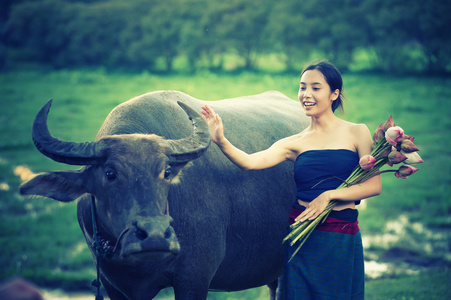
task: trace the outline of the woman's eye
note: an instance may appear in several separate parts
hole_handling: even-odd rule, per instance
[[[169,179],[170,175],[171,175],[172,171],[171,167],[169,167],[165,170],[164,177],[165,179]]]
[[[116,173],[112,170],[107,170],[105,173],[106,178],[110,181],[112,181],[116,179]]]

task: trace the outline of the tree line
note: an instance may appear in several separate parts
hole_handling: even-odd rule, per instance
[[[6,66],[11,62],[32,61],[51,65],[56,68],[67,68],[93,66],[155,71],[157,60],[163,61],[166,72],[174,71],[174,60],[178,57],[185,57],[190,72],[204,67],[213,70],[221,70],[228,55],[239,56],[243,62],[242,69],[258,69],[257,61],[259,57],[273,53],[281,54],[286,70],[298,69],[300,63],[315,57],[322,57],[334,62],[340,69],[345,70],[355,61],[358,52],[367,55],[370,69],[389,72],[447,73],[451,71],[451,39],[447,31],[451,26],[451,1],[420,0],[286,0],[282,1],[264,0],[129,0],[3,0],[0,15],[0,64]]]

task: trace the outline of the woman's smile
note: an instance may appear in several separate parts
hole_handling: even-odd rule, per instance
[[[303,102],[304,108],[308,110],[315,106],[317,104],[313,102]]]

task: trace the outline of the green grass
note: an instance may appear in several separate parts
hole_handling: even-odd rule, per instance
[[[295,100],[297,96],[299,74],[261,73],[217,74],[204,71],[192,76],[184,74],[159,76],[147,73],[136,74],[108,73],[100,69],[96,70],[54,71],[16,71],[0,75],[0,197],[0,280],[16,275],[25,277],[42,286],[72,288],[87,288],[95,274],[92,259],[76,220],[76,203],[63,204],[44,198],[22,198],[16,192],[21,179],[14,173],[17,166],[25,166],[35,172],[75,167],[58,164],[41,155],[33,146],[30,135],[31,124],[37,111],[48,99],[53,98],[54,102],[49,118],[50,132],[59,138],[74,141],[92,140],[110,110],[120,103],[138,95],[155,90],[178,90],[200,99],[215,100],[259,93],[269,90],[278,90]],[[420,170],[407,180],[397,179],[389,174],[383,176],[383,193],[379,196],[368,200],[368,208],[361,211],[359,224],[364,235],[379,233],[387,222],[405,213],[411,220],[427,225],[432,229],[446,229],[451,227],[451,175],[450,149],[451,78],[413,77],[397,77],[357,74],[345,74],[344,81],[348,100],[345,107],[345,118],[350,121],[366,123],[371,131],[391,115],[407,134],[415,136],[415,142],[419,147],[425,163],[419,166]],[[449,282],[449,273],[445,269],[440,276],[418,275],[367,282],[367,299],[426,299],[421,293],[429,287],[433,297],[427,299],[441,299],[443,287]],[[265,287],[238,293],[212,293],[209,299],[268,298]],[[449,241],[442,241],[448,244],[448,252],[451,246]]]
[[[451,298],[451,291],[449,288],[449,282],[451,282],[451,273],[449,269],[442,269],[437,271],[420,273],[419,275],[413,276],[401,276],[387,279],[375,280],[368,282],[365,287],[366,291],[365,299],[370,300],[442,300]]]

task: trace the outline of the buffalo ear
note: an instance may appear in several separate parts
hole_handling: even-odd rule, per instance
[[[83,180],[80,170],[68,170],[66,171],[61,171],[40,173],[31,179],[23,183],[19,188],[19,193],[22,195],[33,195],[42,196],[65,202],[73,201],[82,195],[87,192]]]

